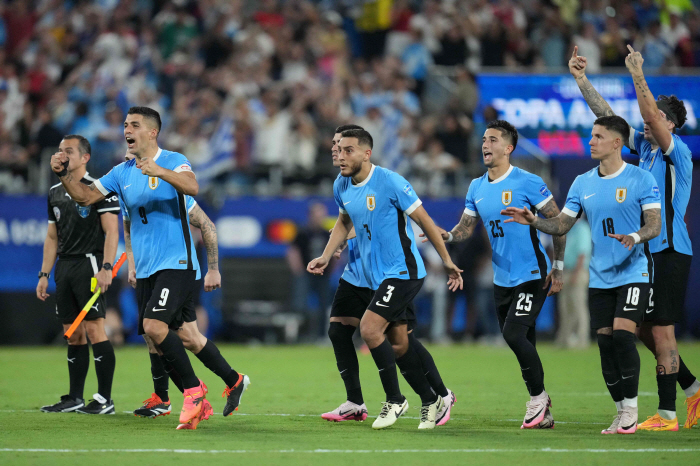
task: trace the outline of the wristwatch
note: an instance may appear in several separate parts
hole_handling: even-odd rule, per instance
[[[110,270],[112,270],[112,264],[107,262],[103,263],[103,264],[102,268],[109,271]]]
[[[42,271],[41,270],[38,274],[38,278],[46,277],[47,279],[50,278],[50,273],[46,273]]]

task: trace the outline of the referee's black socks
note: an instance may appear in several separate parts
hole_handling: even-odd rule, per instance
[[[92,345],[93,355],[95,363],[95,369],[98,382],[98,393],[108,400],[111,400],[111,392],[115,367],[115,355],[113,347],[109,340],[106,340]]]
[[[396,372],[396,358],[392,347],[386,337],[383,342],[378,346],[370,350],[375,363],[379,371],[380,379],[386,395],[386,401],[397,403],[402,403],[405,399],[400,390],[398,378]]]
[[[211,340],[207,340],[207,342],[203,348],[195,356],[210,370],[221,378],[229,388],[234,387],[238,381],[239,375],[236,371],[232,369],[228,362],[225,360],[216,346]]]
[[[182,342],[174,331],[169,330],[165,338],[158,346],[168,362],[170,363],[181,377],[183,382],[183,387],[185,390],[199,386],[199,381],[194,372]]]
[[[330,322],[328,335],[332,343],[339,373],[345,385],[347,396],[347,400],[359,405],[364,404],[359,375],[359,364],[353,340],[353,335],[357,327],[349,325],[345,325],[339,322]]]
[[[409,341],[409,345],[413,347],[420,360],[424,374],[433,390],[441,396],[446,397],[448,396],[448,392],[442,380],[433,358],[429,352],[415,336],[413,332],[408,335]]]
[[[67,353],[70,387],[69,395],[75,398],[83,399],[84,386],[89,366],[89,349],[87,344],[82,345],[68,345]]]

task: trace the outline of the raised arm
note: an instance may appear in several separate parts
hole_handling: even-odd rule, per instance
[[[79,205],[84,206],[95,204],[106,197],[97,188],[93,182],[88,186],[81,182],[81,180],[73,176],[72,172],[67,170],[68,164],[68,158],[63,152],[56,152],[51,159],[51,167],[54,173],[56,173],[67,192]]]
[[[585,57],[577,55],[578,46],[575,46],[572,56],[568,63],[570,72],[573,76],[583,96],[589,107],[597,117],[608,116],[615,115],[608,103],[602,97],[589,81],[585,74],[585,70],[587,62]]]
[[[548,293],[548,296],[558,293],[563,288],[563,265],[566,242],[566,235],[554,235],[552,238],[554,251],[552,268],[545,281],[545,288],[548,288],[550,281],[552,285]],[[542,215],[548,219],[554,218],[558,217],[561,213],[555,201],[552,199],[539,210]]]
[[[201,208],[196,204],[191,210],[189,214],[189,220],[191,225],[200,229],[207,256],[207,264],[208,270],[204,280],[204,289],[206,293],[221,287],[221,278],[218,265],[218,238],[216,226]]]
[[[552,235],[565,235],[573,226],[576,222],[577,218],[573,217],[561,212],[556,217],[543,219],[534,215],[529,209],[513,207],[509,207],[501,211],[502,214],[513,218],[504,221],[504,223],[516,222],[525,225],[530,225],[543,232]]]
[[[659,235],[661,231],[661,208],[651,208],[643,211],[643,215],[644,225],[636,232],[625,235],[626,234],[608,234],[609,237],[616,239],[626,246],[630,251],[635,244],[645,243]]]

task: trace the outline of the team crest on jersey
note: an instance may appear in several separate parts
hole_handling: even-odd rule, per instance
[[[60,220],[60,210],[58,207],[54,206],[53,208],[53,212],[57,222]]]
[[[76,203],[76,205],[79,215],[83,218],[87,218],[89,215],[91,210],[91,206],[81,206]]]
[[[151,189],[154,190],[158,187],[159,183],[159,178],[157,177],[149,177],[148,181],[150,190]]]
[[[616,191],[616,202],[621,203],[625,201],[627,193],[627,188],[617,188]]]
[[[502,192],[502,203],[507,206],[508,205],[512,202],[512,190],[506,190]]]
[[[372,211],[375,210],[376,206],[376,202],[375,195],[368,195],[366,198],[367,206],[368,210]]]

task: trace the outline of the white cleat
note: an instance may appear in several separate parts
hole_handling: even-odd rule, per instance
[[[333,411],[322,414],[321,417],[329,421],[338,422],[353,420],[362,422],[367,418],[368,414],[365,404],[358,405],[350,401],[346,401]]]
[[[526,405],[526,414],[521,429],[536,428],[544,420],[546,413],[551,406],[551,401],[546,392],[543,392],[543,396],[527,402]]]
[[[445,405],[443,398],[438,394],[438,399],[433,403],[429,405],[421,407],[421,416],[419,425],[417,429],[431,429],[435,428],[436,424],[437,413],[443,409]]]
[[[618,410],[617,414],[613,420],[612,424],[607,428],[601,431],[601,434],[617,434],[617,430],[620,424],[620,422],[622,414],[622,410]]]
[[[406,398],[402,403],[394,403],[387,401],[382,403],[382,408],[379,415],[372,425],[373,429],[381,429],[389,427],[395,423],[397,419],[407,411],[409,406]]]
[[[450,420],[452,406],[456,403],[456,398],[455,393],[448,389],[448,396],[444,398],[444,405],[442,409],[438,411],[436,419],[436,425],[441,426],[445,424]]]

